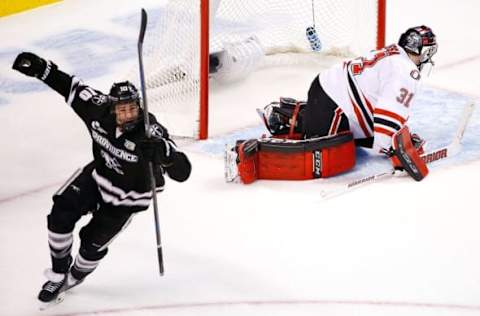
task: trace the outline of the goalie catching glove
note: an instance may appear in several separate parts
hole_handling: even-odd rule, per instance
[[[417,181],[420,181],[428,175],[428,169],[424,161],[420,155],[424,153],[423,146],[425,141],[416,134],[411,134],[407,126],[405,126],[392,136],[392,147],[388,154],[391,158],[392,164],[396,170],[405,170],[411,177]]]
[[[279,138],[300,139],[303,133],[303,113],[306,105],[306,101],[297,101],[295,98],[281,97],[279,102],[272,102],[266,106],[263,110],[257,109],[257,111],[261,117],[266,127],[273,137]]]

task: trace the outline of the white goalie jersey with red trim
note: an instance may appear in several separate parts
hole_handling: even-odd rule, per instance
[[[403,127],[409,118],[410,108],[420,80],[420,73],[417,67],[404,50],[399,46],[395,44],[379,50],[371,51],[367,56],[354,59],[335,66],[325,71],[321,72],[319,77],[320,83],[326,93],[335,101],[348,117],[351,130],[355,139],[373,138],[373,149],[377,152],[381,152],[385,149],[389,149],[392,143],[392,135]]]

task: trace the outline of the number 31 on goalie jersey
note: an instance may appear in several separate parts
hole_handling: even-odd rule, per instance
[[[408,92],[410,91],[405,88],[402,88],[401,87],[399,96],[396,98],[397,102],[398,102],[408,108],[410,106],[410,102],[412,99],[414,95],[414,93]]]

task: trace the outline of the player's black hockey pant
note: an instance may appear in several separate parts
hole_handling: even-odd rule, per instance
[[[321,137],[321,136],[334,135],[340,132],[350,130],[348,119],[341,109],[326,93],[321,86],[317,75],[313,81],[309,89],[307,103],[304,115],[304,133],[306,138]]]
[[[101,259],[107,254],[109,244],[129,223],[133,213],[117,207],[104,203],[97,188],[97,184],[91,176],[94,166],[92,162],[75,173],[56,193],[53,198],[54,203],[51,212],[48,216],[48,238],[52,262],[52,271],[59,273],[65,273],[70,270],[73,276],[78,279],[82,279],[96,268]],[[72,268],[70,269],[72,259],[71,252],[73,241],[73,232],[75,225],[80,218],[88,213],[92,213],[91,219],[80,231],[80,248]]]

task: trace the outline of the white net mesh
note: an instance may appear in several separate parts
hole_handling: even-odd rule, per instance
[[[326,55],[340,55],[344,56],[361,53],[376,47],[377,0],[210,0],[210,53],[217,56],[218,65],[211,66],[211,78],[217,82],[231,82],[245,77],[261,67],[309,62],[312,58],[312,46],[307,37],[307,28],[314,26],[320,42],[311,41],[316,45],[313,49],[320,49],[320,54],[315,52],[315,59],[320,59]],[[148,30],[144,50],[144,59],[148,98],[150,108],[171,131],[174,135],[196,137],[198,132],[199,101],[200,49],[200,0],[170,0],[162,10],[156,26]]]
[[[321,41],[324,51],[333,50],[349,50],[354,53],[359,53],[374,48],[376,39],[377,7],[377,0],[289,0],[246,0],[240,1],[226,0],[221,2],[216,14],[212,30],[213,38],[210,46],[212,50],[221,49],[224,42],[239,41],[254,35],[259,39],[267,54],[279,51],[291,51],[310,52],[311,48],[306,36],[306,28],[314,25]]]

